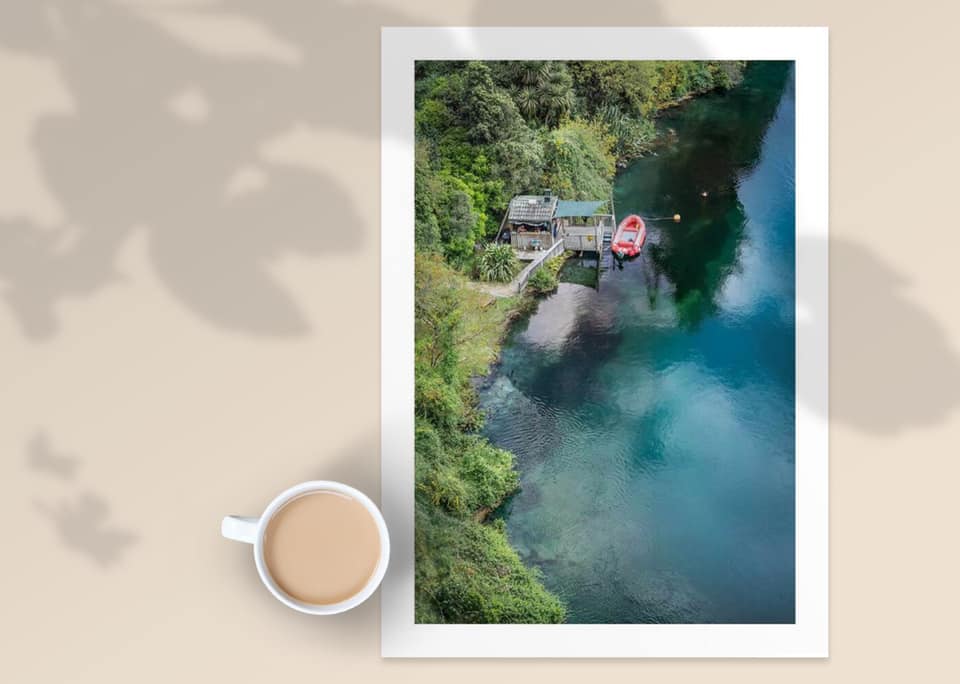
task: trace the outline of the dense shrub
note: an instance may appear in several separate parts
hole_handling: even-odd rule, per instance
[[[532,293],[541,295],[555,291],[558,286],[558,282],[557,278],[551,271],[546,268],[540,268],[531,276],[527,283],[527,287]]]
[[[539,572],[525,567],[509,544],[502,524],[479,524],[472,519],[444,514],[433,507],[417,502],[416,513],[415,551],[417,561],[415,618],[419,622],[466,623],[526,623],[541,624],[562,622],[565,617],[565,608],[558,598],[548,592],[540,582]]]
[[[612,180],[615,169],[615,159],[612,152],[616,141],[600,125],[577,120],[568,123],[544,135],[544,186],[549,187],[561,197],[568,199],[608,199],[612,190]]]
[[[638,118],[627,115],[618,105],[613,104],[598,108],[594,118],[599,124],[607,129],[614,140],[613,153],[617,160],[621,162],[641,156],[648,151],[656,136],[656,130],[653,121],[648,118]]]
[[[495,508],[510,493],[518,487],[519,481],[517,473],[513,470],[513,458],[510,453],[492,446],[484,439],[476,438],[463,445],[463,455],[458,466],[459,473],[468,491],[467,506],[474,510]]]

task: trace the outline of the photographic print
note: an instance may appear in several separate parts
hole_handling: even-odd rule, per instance
[[[797,59],[414,59],[412,142],[413,390],[412,573],[413,625],[439,629],[470,625],[613,626],[798,626],[797,527],[797,263]]]

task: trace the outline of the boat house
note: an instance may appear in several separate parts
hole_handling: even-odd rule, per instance
[[[550,190],[545,190],[541,195],[517,195],[510,202],[500,230],[500,239],[509,241],[521,259],[532,258],[529,252],[552,251],[557,242],[563,242],[563,248],[579,251],[601,251],[605,234],[611,234],[614,226],[614,213],[596,213],[609,202],[603,200],[563,200],[553,196]]]
[[[509,204],[503,230],[508,231],[510,243],[516,250],[548,250],[553,246],[557,238],[558,221],[556,215],[558,198],[545,191],[544,195],[522,195],[514,197]]]
[[[509,243],[519,259],[527,263],[509,286],[513,292],[521,292],[531,276],[550,258],[568,250],[580,252],[595,252],[598,256],[597,262],[598,284],[603,251],[613,235],[615,224],[612,200],[563,200],[553,196],[550,190],[545,190],[541,195],[516,195],[509,203],[495,241],[499,243]],[[599,210],[608,207],[608,214]]]

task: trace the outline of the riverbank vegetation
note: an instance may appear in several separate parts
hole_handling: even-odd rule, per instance
[[[573,252],[568,250],[562,254],[548,259],[530,278],[527,284],[527,287],[531,294],[540,296],[551,293],[557,290],[559,283],[559,273],[565,261],[573,255]]]
[[[470,378],[485,373],[496,357],[508,320],[521,307],[522,298],[496,299],[468,286],[464,277],[435,254],[416,255],[415,325],[416,329],[415,364],[415,498],[416,618],[418,622],[474,623],[550,623],[563,621],[564,606],[541,586],[537,572],[524,566],[508,543],[502,524],[484,524],[483,519],[519,486],[511,453],[497,448],[475,433],[483,423]]]
[[[658,112],[694,94],[730,87],[742,79],[743,62],[643,61],[595,61],[573,62],[541,61],[505,62],[420,61],[416,67],[415,229],[417,250],[442,253],[450,264],[467,273],[474,267],[475,247],[493,238],[511,196],[548,188],[566,200],[609,198],[615,167],[650,150],[656,136],[653,120]]]
[[[564,621],[565,605],[542,586],[537,570],[526,567],[509,544],[502,521],[486,522],[487,515],[519,487],[511,453],[494,447],[478,433],[483,422],[472,380],[490,371],[509,321],[533,301],[531,294],[496,299],[469,285],[467,278],[506,282],[519,267],[509,247],[488,247],[511,196],[548,188],[565,199],[609,198],[616,166],[649,150],[655,136],[653,118],[658,111],[691,94],[731,86],[741,78],[742,62],[417,62],[416,73],[415,247],[415,377],[416,485],[415,580],[417,622],[475,623],[551,623]],[[557,257],[531,278],[530,292],[552,292],[563,257]]]

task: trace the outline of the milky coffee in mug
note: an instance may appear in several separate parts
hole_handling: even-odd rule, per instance
[[[358,593],[372,576],[380,556],[380,540],[376,522],[364,506],[353,498],[334,491],[318,491],[298,496],[286,503],[274,514],[267,527],[264,540],[264,555],[267,568],[275,581],[289,595],[305,603],[325,605],[341,602]]]
[[[275,499],[260,518],[226,517],[222,525],[222,533],[229,538],[252,543],[257,567],[263,582],[279,600],[300,611],[315,614],[330,614],[344,611],[362,602],[377,588],[385,572],[389,548],[386,528],[379,510],[365,495],[347,485],[331,482],[307,482],[286,491]]]

